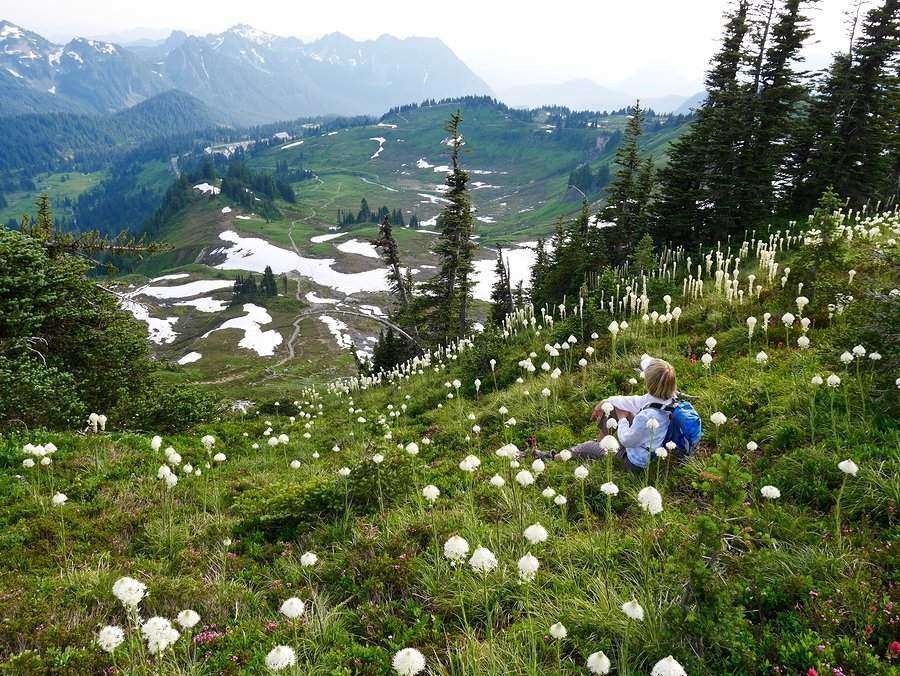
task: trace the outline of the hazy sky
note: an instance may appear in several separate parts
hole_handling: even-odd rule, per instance
[[[350,0],[105,0],[0,0],[0,16],[53,39],[114,34],[140,27],[158,33],[176,28],[197,34],[219,32],[236,23],[248,23],[264,31],[309,39],[337,30],[359,40],[388,33],[402,37],[414,35],[439,37],[496,90],[513,85],[561,82],[577,78],[588,78],[609,86],[628,79],[633,93],[641,96],[696,92],[708,59],[716,47],[725,0],[598,0],[530,3],[525,1],[459,0],[438,3],[433,0],[388,0],[381,2]],[[820,0],[813,13],[817,42],[808,49],[811,65],[824,65],[829,52],[845,43],[842,13],[850,0]],[[452,17],[443,11],[449,5],[455,9]],[[635,90],[635,79],[645,91]]]

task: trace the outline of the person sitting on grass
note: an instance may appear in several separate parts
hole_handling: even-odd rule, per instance
[[[600,421],[600,439],[607,434],[617,434],[620,447],[616,457],[621,460],[626,469],[633,472],[643,471],[650,462],[651,455],[665,440],[670,420],[669,411],[664,409],[673,403],[677,389],[675,368],[667,362],[644,355],[640,361],[647,389],[646,394],[627,396],[620,395],[609,397],[595,406],[592,413],[592,421]],[[604,458],[606,452],[598,438],[575,446],[567,450],[572,457],[593,460]],[[616,420],[616,425],[609,424],[608,420]]]

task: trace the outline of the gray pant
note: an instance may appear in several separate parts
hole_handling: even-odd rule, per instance
[[[591,440],[577,445],[569,449],[573,457],[591,460],[599,460],[605,457],[606,453],[599,441]],[[620,448],[616,454],[616,458],[620,459],[627,470],[640,473],[644,470],[630,462],[624,448]]]

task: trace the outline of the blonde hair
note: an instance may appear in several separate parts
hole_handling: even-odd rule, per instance
[[[676,375],[674,367],[666,361],[659,359],[652,359],[644,372],[645,380],[648,391],[654,397],[665,400],[670,399],[674,396],[677,388],[676,383]]]

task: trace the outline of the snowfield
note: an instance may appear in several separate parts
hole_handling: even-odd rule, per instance
[[[200,298],[176,302],[174,305],[179,306],[186,306],[193,307],[201,312],[210,313],[221,312],[229,306],[227,301],[215,299],[211,297]]]
[[[212,253],[225,254],[226,260],[218,265],[219,269],[231,269],[252,271],[259,273],[263,272],[266,266],[270,266],[275,274],[286,272],[295,271],[319,284],[339,291],[346,294],[361,292],[379,292],[387,290],[387,282],[386,271],[381,267],[357,273],[344,273],[334,270],[335,258],[309,258],[301,256],[296,253],[276,246],[260,238],[242,237],[232,231],[225,231],[218,236],[224,241],[229,242],[234,246],[220,248]]]
[[[272,318],[265,309],[252,303],[243,304],[243,309],[246,315],[228,320],[218,327],[204,334],[202,338],[206,338],[213,332],[230,329],[236,329],[244,331],[244,337],[238,342],[238,346],[255,351],[260,356],[273,356],[275,349],[283,342],[283,337],[279,332],[274,330],[262,331],[261,326],[272,322]]]
[[[349,334],[344,332],[348,329],[347,324],[342,321],[327,315],[320,315],[319,320],[326,325],[331,334],[333,335],[339,348],[344,349],[349,349],[353,347],[353,343],[352,338]]]
[[[302,145],[304,143],[303,139],[298,141],[292,142],[280,147],[280,150],[285,150]]]
[[[147,323],[148,327],[148,336],[150,341],[158,345],[171,344],[177,336],[173,328],[174,324],[178,322],[178,317],[168,317],[163,319],[151,317],[147,307],[129,298],[122,298],[120,301],[120,306],[124,310],[130,312],[136,319]]]
[[[337,299],[328,298],[324,297],[320,297],[313,291],[306,293],[305,297],[307,301],[313,304],[324,304],[335,305],[341,303],[341,301]]]
[[[208,183],[204,182],[193,186],[195,190],[198,190],[204,194],[210,194],[215,195],[220,194],[221,191],[219,187],[214,186]]]
[[[184,365],[195,362],[201,359],[202,354],[198,352],[192,351],[180,358],[177,362],[180,365]]]
[[[143,295],[161,299],[173,299],[190,298],[196,296],[207,294],[220,289],[233,287],[233,281],[229,280],[197,280],[186,284],[171,286],[151,286],[143,287],[132,295]]]
[[[326,242],[343,236],[349,233],[330,233],[328,234],[318,235],[310,238],[311,243],[321,243]]]
[[[386,143],[386,138],[382,137],[375,137],[368,139],[371,141],[379,142],[379,146],[377,150],[369,159],[373,160],[377,159],[382,152],[384,148],[384,144]]]
[[[519,248],[508,248],[503,250],[503,257],[509,266],[510,276],[510,285],[514,290],[519,281],[523,281],[523,287],[527,289],[530,285],[530,273],[536,257],[536,242],[523,242],[516,246]],[[476,281],[473,293],[474,298],[485,301],[490,301],[492,288],[496,278],[495,270],[496,258],[474,261],[474,272]]]
[[[340,252],[353,254],[376,259],[380,257],[377,250],[371,243],[353,239],[339,243],[336,247]]]

